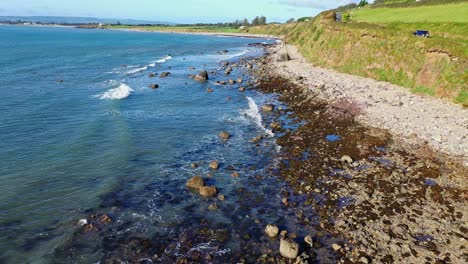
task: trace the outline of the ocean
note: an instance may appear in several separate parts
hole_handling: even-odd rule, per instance
[[[287,224],[295,218],[279,201],[283,184],[268,173],[279,151],[274,135],[267,127],[270,116],[258,110],[265,103],[280,105],[275,94],[263,94],[253,89],[240,93],[237,87],[244,86],[251,77],[244,67],[235,68],[228,77],[221,68],[224,62],[235,63],[242,59],[261,56],[265,51],[251,43],[273,43],[275,40],[230,37],[63,28],[0,26],[0,113],[0,263],[104,263],[108,260],[171,263],[182,257],[192,258],[194,253],[210,257],[225,263],[245,257],[247,248],[256,254],[273,242],[262,241],[262,225],[271,222]],[[185,187],[186,181],[197,174],[203,176],[209,185],[215,185],[225,201],[204,198]],[[204,69],[210,73],[210,81],[203,83],[188,77]],[[219,85],[215,81],[244,79],[243,84]],[[220,162],[220,169],[214,172],[207,165],[212,159]],[[221,141],[217,134],[225,130],[233,136],[227,141]],[[268,135],[261,143],[253,144],[248,141],[259,135]],[[161,72],[170,72],[169,77],[159,78]],[[159,89],[149,89],[150,84],[159,84]],[[82,221],[98,223],[91,228]],[[109,215],[109,222],[98,220]],[[215,203],[217,210],[207,209]],[[240,177],[231,177],[236,172]]]

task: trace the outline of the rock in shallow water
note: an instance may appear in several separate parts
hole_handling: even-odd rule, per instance
[[[270,104],[266,104],[262,106],[262,111],[266,112],[270,112],[274,110],[274,105]]]
[[[193,177],[187,181],[186,186],[190,188],[199,189],[205,185],[205,183],[202,177],[200,176],[195,176]]]
[[[271,238],[274,238],[278,236],[279,232],[279,228],[275,225],[270,224],[266,226],[265,231],[266,235]]]
[[[202,71],[194,77],[195,80],[200,81],[207,81],[209,78],[208,74],[206,70],[204,70]]]
[[[204,186],[199,189],[200,195],[207,197],[214,197],[216,195],[217,191],[216,187],[212,186]]]
[[[295,242],[292,240],[284,238],[283,237],[280,241],[280,248],[279,250],[281,255],[286,258],[290,259],[294,259],[298,256],[299,252],[299,245]]]
[[[220,131],[219,137],[225,140],[229,139],[231,136],[227,131],[222,131],[221,133]]]
[[[209,165],[210,168],[214,170],[217,170],[219,168],[219,164],[218,162],[214,160],[215,161],[211,161]]]

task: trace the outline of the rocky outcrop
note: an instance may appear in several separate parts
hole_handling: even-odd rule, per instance
[[[203,70],[196,75],[194,77],[195,80],[203,82],[209,80],[208,72],[205,70]]]

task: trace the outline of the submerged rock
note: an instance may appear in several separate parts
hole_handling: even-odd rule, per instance
[[[299,252],[299,245],[295,242],[292,240],[284,238],[283,237],[280,241],[280,246],[279,250],[281,255],[282,256],[289,259],[294,259],[298,256]]]
[[[209,88],[206,89],[206,92],[211,93],[213,92],[213,89],[209,87]]]
[[[265,232],[268,237],[273,238],[277,237],[279,233],[279,229],[276,225],[268,224],[265,229]]]
[[[170,75],[170,72],[163,72],[160,74],[160,78],[164,78]]]
[[[215,161],[211,161],[209,164],[209,167],[214,170],[220,169],[219,168],[219,164],[218,162],[214,160]]]
[[[156,74],[155,73],[151,73],[147,75],[149,76],[148,77],[152,78],[156,77]]]
[[[191,178],[187,181],[186,186],[190,188],[199,189],[205,185],[205,183],[202,177],[197,175]]]
[[[262,106],[262,111],[266,112],[270,112],[274,110],[274,105],[270,104],[266,104]]]
[[[230,138],[232,136],[226,131],[222,131],[221,133],[220,131],[219,137],[222,139],[226,140]]]
[[[217,204],[212,204],[208,206],[208,209],[211,210],[217,210],[218,208]]]
[[[249,142],[252,143],[256,143],[260,141],[264,138],[264,135],[259,135],[251,139],[250,140]]]
[[[275,130],[280,130],[282,128],[280,123],[276,122],[274,122],[270,124],[270,128],[274,129]]]
[[[223,201],[225,200],[225,196],[222,194],[220,194],[217,196],[218,200]]]
[[[217,190],[215,186],[204,186],[199,189],[200,196],[201,195],[207,197],[212,197],[216,196]]]
[[[101,223],[112,223],[113,221],[111,217],[107,214],[103,214],[100,220]]]
[[[239,87],[238,90],[242,92],[245,92],[246,88],[244,87]]]

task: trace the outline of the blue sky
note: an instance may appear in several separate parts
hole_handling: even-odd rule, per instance
[[[0,15],[25,16],[78,16],[108,18],[124,18],[187,23],[204,22],[232,21],[236,19],[246,18],[250,20],[257,15],[265,15],[269,21],[283,22],[288,19],[315,15],[321,11],[352,2],[358,2],[358,0],[0,0]]]

